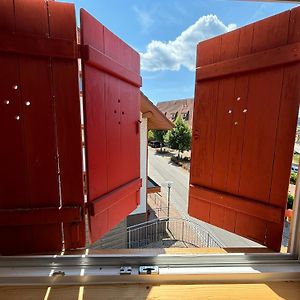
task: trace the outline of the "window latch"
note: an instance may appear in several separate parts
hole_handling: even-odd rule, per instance
[[[139,274],[144,275],[151,275],[155,274],[153,275],[159,274],[159,270],[158,266],[140,266],[139,269]]]

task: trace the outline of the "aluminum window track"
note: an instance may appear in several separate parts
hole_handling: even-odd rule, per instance
[[[66,256],[40,256],[18,257],[0,257],[0,285],[62,285],[85,284],[138,283],[168,284],[175,283],[205,283],[214,282],[233,283],[275,281],[291,281],[300,280],[300,263],[294,254],[228,254],[222,255],[218,254],[198,255],[176,255],[164,254],[155,256],[143,255],[96,255]],[[144,265],[159,266],[159,275],[139,275],[139,267]],[[120,266],[132,266],[132,271],[130,275],[120,275]]]

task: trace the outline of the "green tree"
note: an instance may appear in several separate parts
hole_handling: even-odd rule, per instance
[[[190,150],[191,144],[191,136],[192,138],[191,130],[181,117],[182,116],[178,116],[174,123],[175,127],[170,131],[166,134],[165,139],[166,143],[168,144],[170,148],[177,150],[178,150],[178,157],[180,157],[180,153],[182,153],[186,150]]]
[[[167,132],[168,131],[162,130],[153,130],[153,132],[154,140],[160,142],[160,146],[161,146],[160,150],[162,153],[162,149],[164,142],[164,138]]]
[[[287,210],[288,209],[292,209],[293,208],[294,196],[292,194],[288,193]]]
[[[154,135],[152,130],[149,130],[148,133],[148,142],[155,140],[154,139]]]
[[[297,180],[297,173],[293,172],[291,172],[290,179],[290,183],[295,185]]]

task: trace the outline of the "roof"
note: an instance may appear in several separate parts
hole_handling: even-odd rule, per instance
[[[183,99],[173,100],[161,102],[158,103],[157,106],[162,113],[171,121],[175,121],[176,117],[179,115],[186,121],[191,128],[192,128],[194,100],[193,98],[186,98],[188,99]]]
[[[141,104],[141,111],[143,115],[144,118],[145,116],[148,120],[148,129],[167,130],[171,129],[175,126],[174,125],[145,95],[141,92],[140,100]]]

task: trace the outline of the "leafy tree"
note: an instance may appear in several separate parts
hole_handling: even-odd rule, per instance
[[[182,120],[181,116],[178,116],[175,121],[174,123],[175,127],[170,131],[166,134],[165,140],[169,147],[173,149],[178,150],[178,157],[180,157],[180,153],[182,153],[186,150],[190,150],[191,144],[191,139],[192,133],[191,135],[191,130],[186,123]]]
[[[149,130],[148,133],[148,142],[155,140],[154,139],[154,135],[152,130]]]
[[[288,193],[287,210],[288,209],[292,209],[293,208],[294,196],[292,194]]]
[[[164,144],[164,138],[167,132],[168,131],[162,130],[153,130],[153,132],[154,140],[160,142],[160,146],[161,146],[160,150],[162,153],[162,148]]]
[[[293,172],[291,172],[290,179],[290,183],[295,185],[297,180],[297,173]]]

